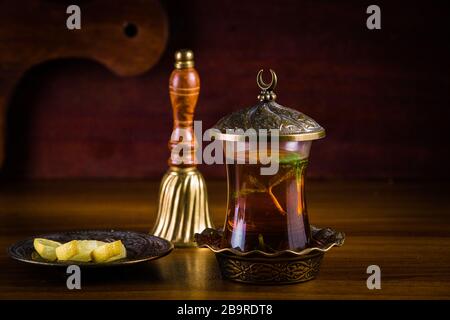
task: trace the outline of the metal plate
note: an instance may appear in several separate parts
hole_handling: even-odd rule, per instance
[[[129,265],[157,259],[169,254],[173,249],[173,244],[167,240],[148,234],[130,231],[100,230],[86,230],[82,231],[73,231],[41,235],[25,239],[18,242],[9,247],[8,252],[11,258],[23,262],[40,265],[51,266],[59,266],[78,265],[84,267],[104,267]],[[106,242],[112,242],[117,240],[121,240],[126,248],[127,252],[127,258],[108,263],[83,262],[73,261],[48,261],[40,257],[38,253],[34,250],[33,241],[36,238],[44,238],[64,243],[73,240],[98,240]]]

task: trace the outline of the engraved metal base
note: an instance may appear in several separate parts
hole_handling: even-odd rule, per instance
[[[288,258],[255,258],[238,256],[221,253],[217,253],[216,256],[223,277],[229,280],[246,283],[261,284],[290,284],[308,281],[316,277],[319,271],[319,269],[324,253],[320,252],[316,252],[302,256],[296,256]]]
[[[155,235],[173,242],[176,247],[195,247],[194,234],[208,228],[214,227],[210,218],[206,185],[203,177],[199,171],[194,167],[188,168],[176,168],[174,167],[169,169],[163,178],[160,186],[159,195],[159,202],[157,220],[151,233]]]
[[[345,234],[329,228],[322,229],[311,226],[312,232],[312,246],[300,251],[286,250],[273,252],[269,253],[258,250],[254,250],[246,252],[231,248],[220,248],[222,234],[222,230],[206,229],[200,234],[196,234],[196,238],[197,244],[201,247],[207,247],[215,253],[222,275],[226,279],[243,283],[260,284],[290,284],[308,281],[315,278],[319,271],[322,259],[326,251],[330,250],[333,246],[342,246],[345,239]]]

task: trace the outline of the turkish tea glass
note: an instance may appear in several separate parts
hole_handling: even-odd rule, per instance
[[[308,163],[311,141],[290,141],[280,142],[277,152],[270,151],[270,144],[267,145],[267,153],[272,156],[272,161],[278,161],[278,169],[274,174],[262,175],[261,167],[269,167],[262,159],[257,151],[250,151],[248,143],[239,151],[224,150],[227,161],[227,166],[228,197],[227,212],[223,237],[223,245],[245,252],[253,250],[260,250],[268,253],[284,250],[300,250],[308,247],[311,240],[310,229],[306,205],[304,188],[305,182],[305,173]],[[239,157],[245,158],[245,164],[236,163]],[[256,163],[250,163],[251,158]]]

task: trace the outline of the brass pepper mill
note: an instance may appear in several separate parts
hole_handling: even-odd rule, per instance
[[[195,150],[196,146],[193,127],[194,110],[198,99],[200,88],[200,78],[194,67],[194,56],[192,50],[180,50],[175,53],[175,68],[170,76],[169,85],[170,96],[173,112],[173,130],[169,145],[171,152],[182,144],[189,152],[180,158],[171,155],[168,162],[169,168],[162,180],[159,192],[159,202],[157,220],[152,232],[155,235],[171,241],[178,247],[189,246],[195,246],[194,239],[194,234],[202,231],[206,228],[211,228],[212,224],[209,214],[208,202],[206,185],[203,177],[196,167],[195,161]]]

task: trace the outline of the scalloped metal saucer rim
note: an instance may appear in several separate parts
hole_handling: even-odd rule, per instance
[[[209,243],[203,243],[199,244],[199,247],[208,248],[212,251],[217,254],[225,254],[237,256],[242,257],[249,257],[274,258],[278,258],[284,255],[287,256],[295,256],[299,257],[311,254],[315,252],[320,252],[324,253],[328,251],[333,247],[340,247],[344,244],[345,240],[345,233],[332,229],[328,227],[322,228],[318,228],[313,225],[310,227],[316,229],[315,234],[317,234],[322,230],[328,229],[328,230],[332,231],[335,236],[333,240],[328,239],[328,241],[322,247],[318,246],[309,247],[304,249],[300,251],[290,250],[290,249],[274,252],[276,253],[270,253],[259,250],[258,249],[244,252],[233,248],[218,248],[214,245]],[[209,229],[217,234],[220,234],[221,230],[213,229]],[[316,239],[316,243],[317,241],[323,239]],[[206,231],[207,229],[203,230]]]
[[[281,255],[291,254],[295,256],[300,256],[307,255],[314,252],[320,252],[324,253],[328,251],[333,247],[339,247],[343,245],[344,241],[340,243],[332,243],[328,245],[324,248],[314,247],[305,249],[299,252],[292,250],[285,250],[274,253],[269,253],[259,250],[253,250],[245,252],[240,251],[232,248],[227,248],[217,249],[207,244],[200,246],[208,248],[212,251],[217,254],[229,253],[237,256],[246,257],[251,255],[269,258],[283,256]]]

